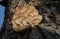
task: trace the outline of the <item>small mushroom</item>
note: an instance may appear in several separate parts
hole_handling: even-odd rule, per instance
[[[18,7],[16,8],[16,12],[13,14],[12,21],[13,26],[12,27],[15,31],[19,31],[24,30],[30,26],[33,28],[33,26],[34,28],[36,24],[37,26],[39,22],[40,23],[42,19],[42,16],[39,14],[37,9],[33,6],[29,5],[24,5],[26,6]]]

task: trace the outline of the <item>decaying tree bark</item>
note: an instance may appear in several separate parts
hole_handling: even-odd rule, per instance
[[[59,19],[60,15],[60,2],[59,4],[60,1],[58,0],[2,0],[4,1],[0,2],[0,4],[6,7],[5,11],[5,15],[4,22],[1,29],[0,34],[0,39],[60,39],[60,17]],[[15,12],[17,7],[20,6],[25,6],[26,5],[31,5],[35,7],[38,11],[41,16],[42,14],[42,19],[41,24],[40,22],[37,26],[36,24],[34,28],[31,27],[31,26],[28,28],[24,30],[20,31],[16,31],[11,27],[13,26],[11,22],[13,15]]]

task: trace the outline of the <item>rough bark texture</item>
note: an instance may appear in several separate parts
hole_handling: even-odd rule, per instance
[[[0,39],[60,39],[60,3],[59,3],[60,2],[59,0],[3,0],[3,2],[1,3],[3,5],[7,8],[5,9],[5,18],[4,18],[4,22],[2,26],[1,31],[0,31]],[[30,4],[30,1],[32,4],[31,5],[34,5],[39,12],[39,13],[41,13],[42,16],[43,16],[43,20],[42,21],[41,24],[38,25],[39,27],[32,28],[30,27],[27,29],[23,31],[19,31],[19,32],[17,32],[12,29],[12,23],[11,23],[12,16],[14,14],[16,7],[25,5],[25,4]],[[6,4],[5,2],[7,2]],[[3,3],[3,4],[2,3]],[[5,4],[5,5],[4,5]]]

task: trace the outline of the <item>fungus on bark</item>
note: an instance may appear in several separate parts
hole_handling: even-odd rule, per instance
[[[13,14],[12,21],[13,26],[12,26],[15,31],[19,31],[24,30],[30,26],[33,27],[36,25],[38,25],[38,23],[40,23],[42,19],[42,17],[39,13],[38,15],[38,11],[34,6],[28,5],[24,5],[26,6],[21,6],[17,7],[15,13]]]

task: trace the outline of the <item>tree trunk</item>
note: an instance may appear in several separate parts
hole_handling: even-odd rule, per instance
[[[60,17],[59,14],[60,16],[59,12],[60,14],[59,9],[60,11],[59,7],[60,9],[59,5],[59,1],[55,2],[57,1],[46,0],[48,1],[44,0],[3,0],[3,2],[1,2],[2,5],[6,7],[5,11],[5,15],[4,22],[1,29],[0,35],[0,39],[60,39],[60,24],[59,20],[60,22],[59,17]],[[40,24],[39,24],[35,27],[33,28],[29,27],[29,28],[23,31],[16,31],[11,27],[13,26],[11,22],[14,12],[15,14],[16,7],[24,5],[26,3],[27,4],[31,1],[33,1],[33,4],[30,5],[34,5],[34,6],[42,16],[43,18]],[[36,1],[37,1],[37,2],[36,3]],[[6,4],[6,2],[7,2],[7,3]],[[2,3],[3,3],[4,4],[2,4]],[[57,14],[56,15],[56,13],[57,13]],[[38,26],[39,26],[39,27],[38,28]]]

